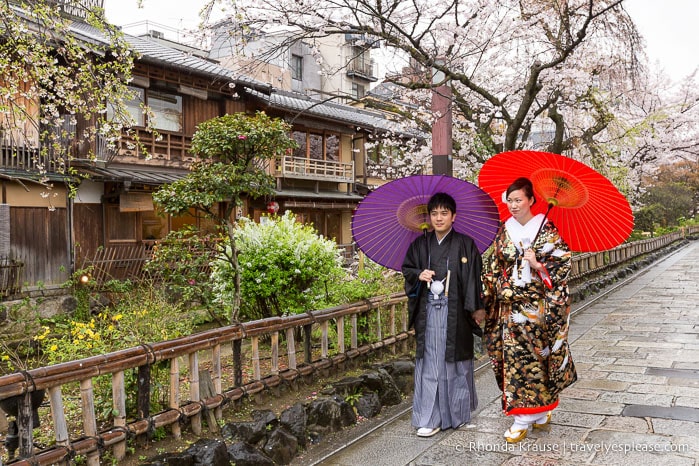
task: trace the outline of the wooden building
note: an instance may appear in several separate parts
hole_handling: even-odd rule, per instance
[[[134,80],[129,83],[138,98],[126,103],[137,122],[133,130],[147,150],[147,157],[136,151],[126,132],[117,148],[111,150],[98,138],[93,148],[96,158],[85,158],[86,148],[72,144],[70,166],[84,176],[74,196],[69,195],[65,175],[50,172],[44,175],[53,185],[49,195],[44,195],[46,181],[39,181],[37,162],[25,145],[14,141],[0,140],[0,177],[1,191],[0,220],[7,218],[0,228],[0,260],[23,265],[21,283],[25,290],[45,286],[61,286],[78,269],[97,256],[117,260],[127,254],[141,254],[155,241],[186,224],[194,224],[205,230],[211,225],[193,216],[178,218],[159,215],[150,194],[159,186],[184,176],[195,156],[190,150],[191,140],[198,123],[229,113],[262,110],[273,116],[285,119],[293,125],[292,137],[299,143],[299,150],[275,161],[269,168],[278,181],[275,198],[250,200],[239,214],[257,219],[273,210],[292,210],[303,222],[312,222],[320,233],[342,244],[351,243],[350,221],[352,212],[362,197],[357,191],[356,180],[365,178],[365,142],[368,137],[394,130],[395,124],[379,113],[311,99],[302,95],[275,89],[270,85],[234,72],[166,41],[127,35],[127,40],[140,55],[133,70]],[[74,34],[100,40],[101,32],[84,23],[75,20],[73,27]],[[150,107],[160,138],[155,138],[146,129],[145,115],[139,109],[141,102]],[[27,154],[20,162],[15,154]],[[0,282],[0,291],[9,286]]]

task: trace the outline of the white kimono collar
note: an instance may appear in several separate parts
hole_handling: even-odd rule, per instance
[[[522,253],[522,248],[520,243],[527,245],[531,243],[534,239],[544,218],[544,214],[539,213],[534,216],[524,225],[520,224],[514,217],[510,217],[504,224],[508,234],[518,250]]]

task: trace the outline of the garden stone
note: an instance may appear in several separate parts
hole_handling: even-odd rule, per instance
[[[181,453],[165,453],[149,459],[147,463],[144,463],[144,466],[194,466],[195,464],[193,456],[188,453],[183,452]]]
[[[335,401],[339,402],[340,408],[340,423],[342,428],[352,425],[356,424],[356,414],[354,410],[350,404],[344,399],[338,396],[335,396]]]
[[[342,427],[342,409],[340,403],[331,398],[318,398],[310,403],[307,407],[307,426],[310,431],[321,433],[339,431]]]
[[[276,414],[271,410],[254,410],[251,414],[254,421],[259,422],[264,424],[265,428],[269,425],[275,426],[279,423]]]
[[[306,432],[307,417],[305,408],[303,404],[298,402],[292,406],[283,411],[280,416],[280,425],[295,436],[299,444],[305,448],[307,439]]]
[[[382,405],[394,405],[398,404],[402,401],[402,397],[401,393],[393,379],[385,369],[380,368],[375,372],[370,372],[361,376],[364,382],[364,385],[371,391],[378,393],[381,401]]]
[[[254,445],[266,439],[267,431],[265,422],[255,421],[245,421],[243,422],[234,422],[228,423],[223,427],[221,432],[224,437],[231,440],[239,440]]]
[[[295,436],[281,427],[276,427],[270,434],[267,442],[264,447],[264,453],[277,464],[281,465],[285,465],[290,463],[296,455],[298,447],[298,442]]]
[[[367,392],[358,399],[355,405],[356,411],[358,415],[368,419],[373,417],[380,413],[382,406],[378,394],[371,392]]]
[[[415,365],[413,361],[405,360],[397,360],[383,365],[379,368],[385,369],[394,379],[398,375],[408,375],[412,376],[414,372]]]
[[[336,382],[332,383],[333,390],[332,393],[327,393],[328,395],[332,394],[336,394],[342,396],[352,395],[361,392],[361,388],[363,381],[358,377],[346,377]]]
[[[310,430],[308,434],[310,441],[311,444],[314,445],[318,444],[323,439],[322,435],[318,432]]]
[[[406,360],[399,360],[380,366],[390,374],[398,390],[403,394],[409,394],[413,392],[414,386],[414,362]]]
[[[229,454],[228,454],[225,442],[218,439],[200,439],[183,452],[189,454],[194,458],[194,465],[211,466],[230,466]]]
[[[238,441],[227,448],[229,464],[234,464],[237,466],[274,466],[275,463],[263,453],[247,443]]]

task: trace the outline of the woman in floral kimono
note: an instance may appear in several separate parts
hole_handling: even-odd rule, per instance
[[[558,406],[558,393],[577,379],[567,342],[570,306],[567,279],[571,264],[571,253],[555,226],[541,214],[534,215],[530,209],[536,201],[531,180],[519,177],[502,195],[512,216],[504,223],[495,240],[492,252],[484,261],[483,282],[486,308],[485,341],[497,382],[503,393],[502,402],[504,414],[514,417],[513,425],[503,434],[507,442],[516,443],[524,439],[530,429],[546,427],[550,423],[552,410]]]

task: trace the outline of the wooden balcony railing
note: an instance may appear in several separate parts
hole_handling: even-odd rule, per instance
[[[140,146],[136,143],[134,138],[124,135],[119,142],[116,152],[116,155],[120,157],[132,157],[143,160],[145,156],[139,152],[139,148],[144,149],[153,160],[160,160],[168,162],[173,162],[178,164],[189,163],[195,160],[194,155],[190,152],[192,137],[177,133],[172,133],[164,131],[159,131],[158,137],[154,137],[152,133],[138,128],[134,128],[135,134],[138,139]]]
[[[306,179],[310,180],[323,181],[346,182],[351,183],[354,179],[354,162],[341,162],[321,160],[288,156],[285,156],[277,159],[276,164],[276,176],[280,176],[286,178]]]
[[[41,154],[40,149],[19,145],[0,145],[0,167],[2,168],[35,173],[65,173],[66,164],[66,157],[62,157],[51,154]]]

